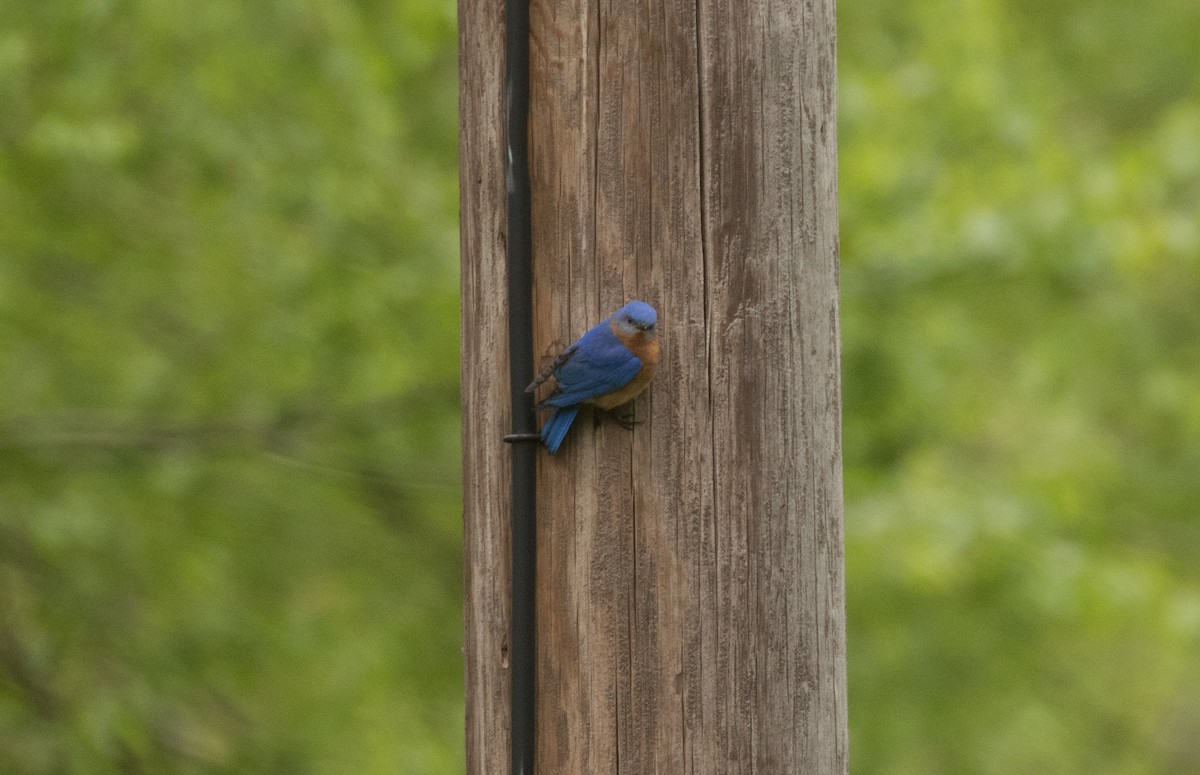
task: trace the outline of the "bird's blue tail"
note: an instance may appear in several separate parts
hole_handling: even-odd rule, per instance
[[[541,429],[540,433],[543,442],[548,450],[552,454],[558,450],[579,410],[578,405],[556,408]]]

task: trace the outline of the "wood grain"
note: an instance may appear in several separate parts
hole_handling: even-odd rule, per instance
[[[466,727],[467,772],[473,774],[507,772],[509,760],[509,699],[508,642],[510,627],[510,451],[500,439],[512,429],[510,419],[507,333],[505,232],[506,227],[503,104],[504,45],[503,2],[461,0],[459,8],[460,122],[460,212],[462,336],[462,421],[464,500],[464,555]]]
[[[636,404],[641,423],[634,432],[581,415],[559,454],[539,460],[538,774],[846,773],[847,765],[837,272],[835,61],[832,0],[606,2],[602,0],[532,0],[532,152],[536,351],[552,354],[629,299],[642,298],[659,309],[662,356],[654,382]],[[483,169],[499,159],[499,93],[484,94],[501,72],[499,34],[483,27],[500,6],[460,0],[463,94],[464,423],[467,548],[468,773],[505,772],[506,677],[496,669],[506,621],[507,456],[495,446],[506,416],[502,246],[494,237],[503,221],[503,171]]]

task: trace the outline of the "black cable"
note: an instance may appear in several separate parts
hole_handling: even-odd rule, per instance
[[[510,378],[513,435],[536,434],[536,414],[532,396],[524,390],[534,371],[532,318],[531,196],[528,163],[529,66],[529,0],[505,0],[506,28],[507,248]],[[536,631],[535,626],[536,516],[536,456],[540,445],[529,443],[512,443],[512,518],[511,541],[512,563],[510,670],[511,688],[511,750],[513,775],[532,775],[534,766],[535,728]]]

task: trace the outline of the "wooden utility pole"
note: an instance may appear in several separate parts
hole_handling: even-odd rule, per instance
[[[533,210],[535,353],[566,344],[629,299],[643,298],[659,310],[663,358],[652,386],[636,406],[641,423],[633,432],[580,418],[559,455],[541,454],[538,471],[537,775],[595,775],[603,773],[842,775],[847,768],[839,369],[834,0],[674,0],[599,3],[592,0],[532,0],[530,145]],[[467,773],[508,773],[509,454],[501,438],[510,431],[505,294],[503,3],[460,0],[463,377],[466,591]]]

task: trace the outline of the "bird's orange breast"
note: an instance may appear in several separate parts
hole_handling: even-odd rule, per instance
[[[628,335],[614,331],[619,339],[642,363],[641,368],[629,383],[615,391],[592,399],[591,403],[604,410],[609,410],[628,402],[645,390],[654,374],[660,358],[660,345],[657,337],[641,332]]]

